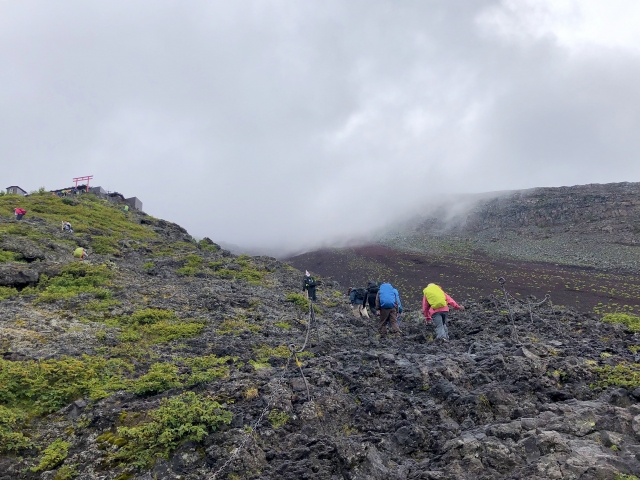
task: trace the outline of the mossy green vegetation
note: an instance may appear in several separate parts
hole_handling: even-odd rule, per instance
[[[620,323],[625,325],[629,331],[637,332],[640,331],[640,316],[622,313],[610,313],[603,316],[602,321],[609,323]]]
[[[294,304],[299,307],[302,311],[307,312],[309,311],[309,306],[310,302],[305,295],[298,293],[290,293],[286,295],[285,300],[286,302],[290,302]],[[318,306],[314,304],[313,309],[314,307],[314,312],[319,314],[323,312]]]
[[[78,476],[77,465],[62,465],[58,470],[53,480],[72,480]]]
[[[286,424],[290,417],[290,415],[277,409],[272,409],[267,418],[274,429],[280,428]]]
[[[92,248],[97,253],[115,253],[118,249],[118,242],[123,239],[134,240],[146,240],[156,237],[155,232],[149,227],[136,223],[118,207],[91,194],[83,194],[73,198],[44,195],[38,195],[26,197],[14,195],[6,195],[0,198],[0,215],[13,216],[13,209],[19,207],[26,208],[28,217],[36,216],[45,219],[49,224],[58,228],[62,221],[70,221],[77,235],[87,233],[92,234]],[[11,224],[0,226],[0,233],[29,236],[31,238],[41,238],[45,235],[30,225],[24,223],[19,226]]]
[[[3,250],[0,250],[0,263],[13,262],[17,262],[21,260],[22,259],[22,255],[17,253]]]
[[[265,277],[270,271],[256,264],[250,255],[242,255],[234,259],[210,261],[205,263],[204,258],[194,252],[181,258],[184,263],[182,267],[176,270],[177,273],[187,276],[192,276],[198,273],[205,273],[232,280],[244,280],[253,285],[260,285],[265,283]]]
[[[85,355],[81,358],[64,357],[50,360],[14,362],[0,359],[0,405],[34,414],[46,414],[58,410],[73,400],[87,396],[93,399],[105,398],[110,392],[126,388],[125,376],[133,371],[132,365],[120,359],[106,359],[101,357]]]
[[[10,287],[8,287],[0,286],[0,301],[6,299],[10,298],[14,296],[18,295],[18,293],[17,289]]]
[[[38,465],[31,468],[31,472],[37,472],[51,470],[55,468],[63,462],[67,457],[70,443],[60,439],[56,439],[48,446],[45,449]]]
[[[91,294],[102,300],[111,298],[112,291],[104,287],[110,286],[113,273],[107,265],[92,265],[82,262],[76,262],[65,265],[58,275],[50,278],[45,275],[42,276],[37,286],[25,288],[20,294],[26,295],[37,294],[37,302],[51,303],[60,300],[73,298],[83,293]]]
[[[196,273],[201,270],[202,265],[203,261],[203,258],[199,256],[194,254],[195,255],[189,255],[184,259],[185,265],[177,270],[176,269],[177,273],[188,276],[192,276]]]
[[[0,405],[0,453],[18,452],[18,451],[32,446],[31,440],[19,431],[23,426],[27,419],[27,415],[22,411],[15,409],[10,409]]]
[[[270,347],[264,344],[254,348],[256,359],[249,360],[249,363],[257,370],[271,367],[269,361],[272,357],[281,358],[288,358],[292,355],[291,352],[287,346],[283,345],[276,347]]]
[[[0,452],[16,452],[32,445],[31,439],[22,433],[30,416],[49,414],[77,399],[87,397],[92,400],[104,398],[117,390],[124,390],[141,395],[155,394],[175,387],[189,387],[229,376],[229,365],[235,361],[236,357],[217,357],[213,355],[190,358],[176,358],[171,362],[152,363],[147,373],[135,379],[135,366],[121,359],[86,355],[81,358],[64,357],[56,360],[13,362],[0,359],[0,435]]]
[[[105,320],[106,325],[120,328],[119,340],[128,343],[137,343],[141,350],[147,349],[150,345],[170,342],[177,339],[194,337],[200,334],[206,325],[200,321],[180,319],[172,310],[146,308],[135,312],[129,316],[112,317]]]
[[[286,295],[285,301],[290,302],[294,304],[304,311],[309,311],[309,300],[303,294],[297,293],[290,293]]]
[[[200,441],[222,425],[231,423],[232,413],[226,410],[216,401],[209,397],[198,396],[193,392],[187,392],[179,396],[169,399],[163,399],[159,408],[148,413],[149,421],[136,426],[129,427],[123,426],[117,428],[116,436],[122,440],[120,449],[110,455],[110,459],[117,464],[142,468],[151,466],[157,457],[168,458],[169,454],[178,446],[185,441]]]
[[[223,335],[233,334],[234,335],[238,335],[246,331],[248,331],[252,333],[256,333],[260,331],[260,326],[255,324],[249,323],[245,317],[240,316],[232,319],[227,319],[222,322],[217,330],[217,333]]]
[[[622,386],[631,389],[640,386],[640,364],[632,363],[621,363],[615,366],[606,365],[601,367],[593,367],[593,369],[599,376],[599,381],[595,386],[603,387],[616,386]]]
[[[175,387],[190,387],[195,385],[209,382],[217,378],[227,377],[229,373],[229,367],[226,363],[235,361],[235,357],[218,357],[212,355],[202,357],[186,358],[178,358],[172,363],[158,363],[152,364],[147,374],[131,382],[128,389],[134,393],[141,395],[155,394]],[[179,374],[179,366],[188,368],[191,373]]]

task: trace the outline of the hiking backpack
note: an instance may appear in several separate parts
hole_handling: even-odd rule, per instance
[[[396,308],[395,307],[397,303],[396,295],[393,288],[391,284],[387,283],[383,283],[379,288],[379,297],[380,307],[386,309]]]
[[[423,292],[430,306],[434,309],[445,307],[447,305],[446,298],[444,291],[437,284],[431,283],[423,291]]]

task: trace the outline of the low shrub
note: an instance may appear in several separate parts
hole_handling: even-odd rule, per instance
[[[22,428],[27,419],[27,414],[16,409],[10,409],[4,406],[0,405],[0,454],[13,452],[14,453],[22,449],[28,448],[32,446],[31,440],[18,430]]]
[[[46,414],[58,410],[72,401],[87,395],[94,399],[104,398],[111,392],[122,389],[126,386],[125,375],[133,371],[133,366],[119,359],[107,359],[100,357],[85,356],[81,358],[63,357],[59,359],[36,361],[13,362],[0,359],[0,404],[10,408],[17,408],[35,414]]]
[[[18,253],[2,250],[0,250],[0,263],[12,262],[16,262],[21,260],[22,259],[22,255]]]
[[[630,330],[634,332],[640,332],[640,317],[635,315],[620,313],[610,313],[603,316],[602,321],[609,323],[619,323],[623,324]]]
[[[94,266],[84,262],[77,262],[66,265],[61,271],[59,275],[51,278],[43,275],[35,291],[38,295],[37,301],[42,302],[55,302],[56,300],[72,298],[82,293],[89,293],[100,299],[108,299],[113,295],[111,291],[102,287],[110,285],[113,272],[105,265]]]
[[[284,412],[280,411],[274,408],[267,417],[273,428],[276,429],[280,428],[286,424],[290,417],[290,415]]]
[[[640,386],[640,364],[632,363],[621,363],[615,366],[606,365],[601,367],[593,367],[593,369],[599,376],[599,382],[595,385],[601,387],[618,386],[622,386],[631,389]]]
[[[196,273],[200,271],[203,263],[203,258],[199,256],[194,254],[195,255],[188,255],[185,259],[185,265],[182,267],[176,270],[177,273],[188,276],[192,276]]]
[[[230,334],[237,335],[245,331],[249,331],[253,333],[256,333],[260,331],[260,326],[249,323],[244,317],[238,317],[233,319],[229,319],[222,322],[217,330],[217,334],[226,335]]]
[[[2,300],[10,298],[14,296],[18,295],[18,293],[17,289],[10,287],[8,287],[0,286],[0,300]]]
[[[55,468],[63,462],[67,458],[69,445],[71,444],[61,439],[55,439],[44,451],[42,457],[38,465],[31,468],[31,472],[37,472],[51,470]]]
[[[110,456],[115,463],[143,468],[148,467],[159,457],[168,458],[170,453],[184,441],[194,441],[199,442],[222,425],[231,423],[232,413],[222,408],[220,404],[209,397],[201,397],[192,392],[187,392],[179,396],[171,399],[163,399],[159,408],[148,413],[150,421],[133,427],[118,427],[116,435],[124,440],[122,447]]]
[[[151,366],[148,373],[134,381],[130,391],[139,395],[155,394],[168,389],[177,387],[182,385],[178,373],[178,366],[167,363],[156,363]]]

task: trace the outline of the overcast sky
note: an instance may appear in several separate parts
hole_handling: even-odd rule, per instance
[[[132,1],[0,0],[0,159],[4,183],[31,189],[65,187],[74,176],[94,174],[94,183],[142,199],[146,212],[181,224],[193,234],[252,248],[300,250],[356,237],[411,214],[451,193],[640,180],[640,3],[636,0],[505,0],[193,1]]]

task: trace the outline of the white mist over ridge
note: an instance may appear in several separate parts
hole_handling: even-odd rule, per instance
[[[0,151],[5,182],[29,189],[67,187],[72,177],[92,174],[97,184],[140,198],[151,215],[175,221],[196,235],[251,251],[291,252],[363,240],[441,204],[450,205],[457,194],[598,182],[640,180],[640,164],[635,157],[640,148],[640,52],[636,28],[640,12],[635,2],[472,0],[399,4],[386,0],[305,4],[289,1],[270,4],[248,0],[213,4],[209,2],[95,2],[34,0],[0,3],[0,57],[5,75],[0,78]]]

